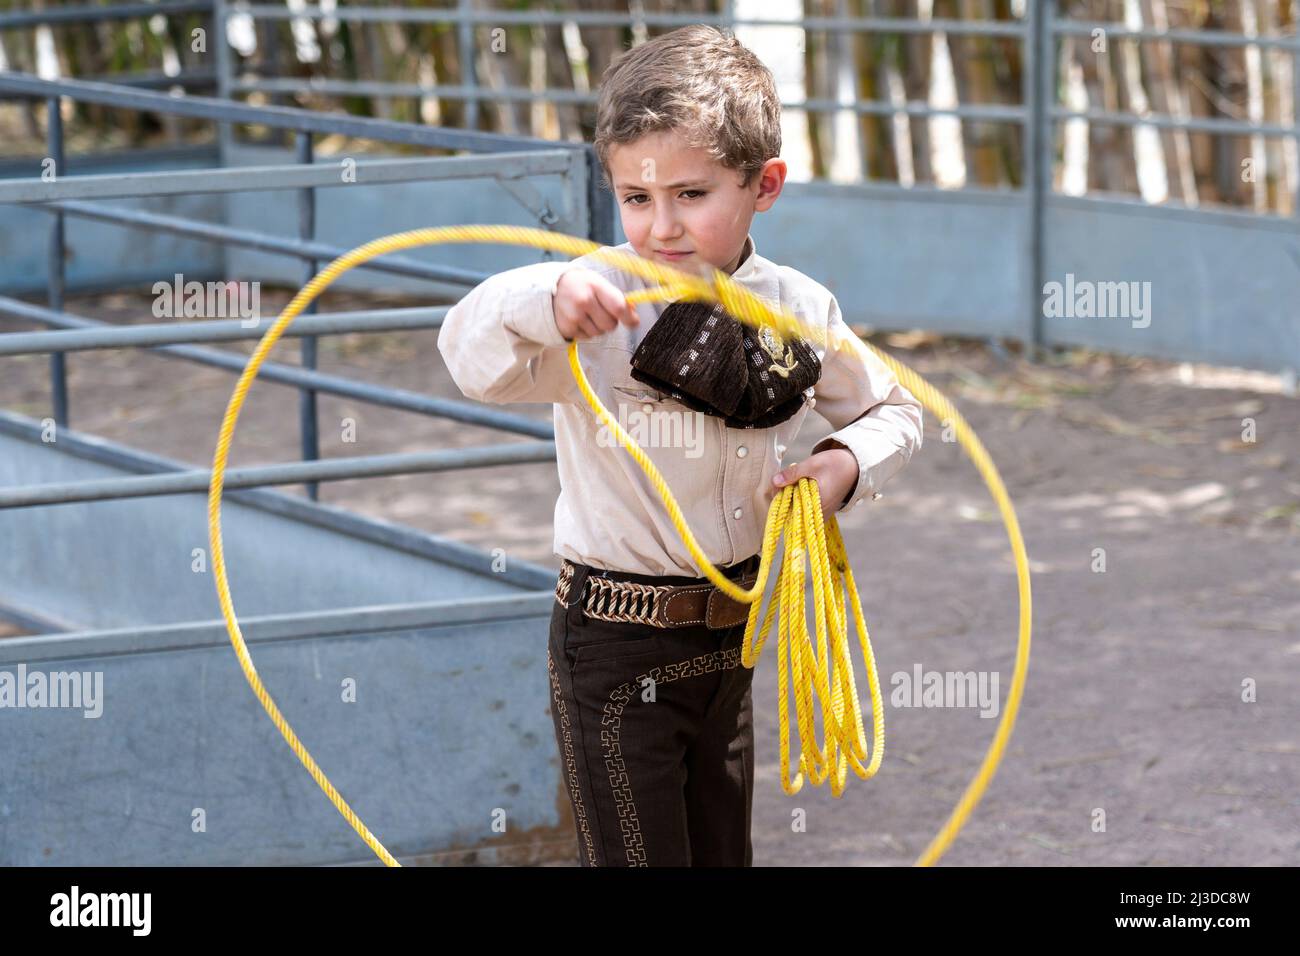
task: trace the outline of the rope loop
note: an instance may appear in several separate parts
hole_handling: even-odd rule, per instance
[[[702,552],[662,474],[596,397],[579,363],[577,340],[568,345],[568,360],[577,385],[594,412],[618,437],[658,491],[679,535],[704,575],[727,596],[751,606],[741,652],[743,666],[754,668],[775,619],[778,626],[778,706],[781,785],[786,794],[798,794],[806,777],[815,787],[829,780],[833,798],[842,794],[850,767],[862,780],[875,775],[882,761],[884,743],[883,706],[874,656],[844,543],[835,516],[823,520],[816,479],[806,478],[782,488],[768,508],[759,573],[748,590],[728,579]],[[818,342],[826,342],[825,329],[809,328],[796,316],[776,304],[767,303],[717,268],[709,279],[655,263],[629,252],[559,233],[514,226],[474,225],[419,229],[381,237],[345,253],[327,265],[299,291],[260,340],[236,384],[219,431],[208,497],[209,533],[214,580],[225,624],[243,673],[262,706],[298,758],[346,821],[388,867],[400,864],[358,818],[303,745],[261,681],[239,627],[226,577],[220,515],[225,469],[238,416],[257,373],[292,320],[344,272],[384,254],[420,246],[456,242],[509,243],[605,261],[657,285],[627,294],[632,304],[675,297],[718,303],[741,322]],[[1020,607],[1017,655],[1008,700],[988,751],[956,807],[915,865],[931,866],[951,843],[990,782],[1009,739],[1023,692],[1030,650],[1031,601],[1028,561],[1015,513],[997,471],[974,432],[945,396],[905,365],[869,343],[851,337],[848,347],[869,347],[932,415],[952,423],[959,443],[975,465],[999,506],[1015,558]],[[851,608],[868,679],[873,729],[869,759],[847,634],[846,595]],[[800,746],[797,774],[791,779],[788,695],[794,699]],[[759,625],[762,600],[780,539],[786,544],[773,596]],[[811,571],[816,644],[808,629],[805,600],[805,563]],[[814,730],[819,706],[824,737],[819,744]]]

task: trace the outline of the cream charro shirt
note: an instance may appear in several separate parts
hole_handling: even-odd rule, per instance
[[[853,453],[859,465],[859,479],[840,514],[873,497],[922,445],[922,406],[845,324],[834,295],[807,275],[758,256],[750,235],[744,260],[731,277],[759,296],[778,302],[815,327],[828,328],[829,342],[849,341],[848,348],[832,349],[811,341],[823,367],[810,399],[789,420],[769,429],[729,429],[722,419],[692,409],[631,377],[630,357],[668,303],[660,301],[638,305],[639,327],[623,326],[578,344],[580,363],[596,395],[660,470],[705,555],[718,567],[736,563],[760,551],[768,508],[778,490],[771,484],[810,407],[837,429],[814,446],[814,453],[840,443]],[[583,258],[542,262],[497,273],[476,287],[446,314],[437,342],[455,383],[467,397],[489,403],[552,402],[561,491],[554,512],[554,551],[558,556],[599,568],[649,574],[701,576],[660,498],[643,471],[583,399],[567,362],[568,341],[557,331],[552,298],[562,273],[580,265],[594,270],[626,293],[650,284],[610,264]],[[617,247],[634,253],[629,242]]]

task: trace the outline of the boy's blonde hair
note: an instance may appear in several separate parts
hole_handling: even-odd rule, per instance
[[[630,143],[648,133],[676,130],[689,144],[706,150],[716,161],[743,174],[745,187],[768,159],[779,156],[781,146],[780,105],[772,73],[757,56],[732,35],[707,25],[692,25],[667,33],[626,51],[612,62],[603,75],[598,100],[594,145],[608,185],[610,147]]]

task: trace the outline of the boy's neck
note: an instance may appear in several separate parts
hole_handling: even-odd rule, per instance
[[[747,253],[751,239],[747,236],[734,262],[730,264],[728,268],[724,269],[725,273],[729,275],[733,275],[745,261],[748,258]]]

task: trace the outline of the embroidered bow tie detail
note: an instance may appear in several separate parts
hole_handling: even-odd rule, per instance
[[[631,358],[632,378],[670,394],[692,408],[724,419],[730,428],[768,428],[787,420],[798,411],[821,376],[821,363],[812,347],[803,339],[783,340],[768,326],[758,330],[741,322],[717,304],[685,300],[667,305]]]

